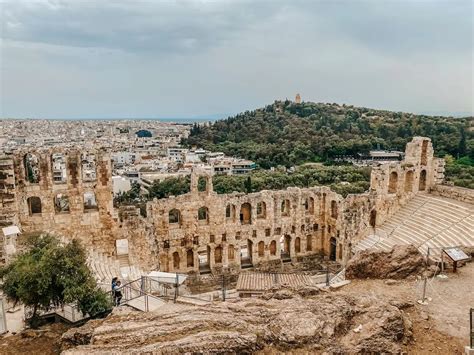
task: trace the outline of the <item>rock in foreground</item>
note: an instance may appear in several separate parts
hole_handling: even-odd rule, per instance
[[[112,315],[102,321],[88,324],[81,328],[72,329],[63,335],[62,342],[67,355],[87,354],[140,353],[154,354],[169,353],[211,353],[242,354],[254,352],[265,347],[270,347],[280,351],[300,348],[308,351],[322,349],[334,353],[397,353],[401,350],[400,344],[411,332],[404,319],[403,314],[398,308],[384,302],[367,302],[367,297],[358,299],[344,294],[329,294],[303,298],[295,293],[293,297],[280,300],[247,299],[204,306],[185,306],[175,307],[156,313],[140,313],[136,312],[125,315]],[[362,323],[360,333],[352,331]]]
[[[375,249],[367,249],[356,254],[346,265],[346,278],[353,279],[363,279],[367,278],[382,279],[404,279],[409,276],[413,275],[422,274],[424,267],[424,259],[422,255],[414,245],[398,245],[388,252]]]

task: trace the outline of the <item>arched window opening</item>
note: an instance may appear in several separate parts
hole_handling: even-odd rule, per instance
[[[377,212],[375,209],[373,209],[370,214],[370,226],[373,228],[375,228],[376,224]]]
[[[208,209],[207,207],[200,207],[198,211],[198,219],[199,221],[203,221],[207,223],[209,222],[209,218]]]
[[[84,182],[88,182],[95,181],[97,177],[96,174],[96,158],[94,154],[86,153],[82,153],[81,155],[82,177],[82,178]]]
[[[247,245],[241,246],[240,254],[241,258],[241,267],[243,268],[250,267],[252,266],[252,262],[253,244],[251,240],[247,240]]]
[[[58,213],[68,213],[70,212],[70,208],[68,196],[60,193],[59,192],[54,199],[55,212]]]
[[[302,234],[303,233],[305,232],[305,225],[301,225],[301,226],[300,230]]]
[[[299,237],[298,236],[295,240],[295,251],[296,253],[300,253],[301,251],[301,241]]]
[[[336,238],[332,237],[330,239],[330,253],[329,257],[331,261],[336,261],[336,256],[337,242]]]
[[[30,216],[36,214],[41,214],[42,212],[42,208],[41,199],[38,197],[34,196],[28,198],[27,201],[29,213]]]
[[[404,188],[405,192],[412,192],[413,190],[414,175],[413,171],[409,170],[411,171],[407,171],[405,177],[405,181]]]
[[[205,251],[201,251],[198,253],[199,263],[199,270],[201,274],[206,274],[211,272],[210,270],[210,266],[209,262],[210,258],[210,248],[208,245]]]
[[[95,194],[94,192],[89,191],[84,193],[84,211],[98,210],[98,207]]]
[[[335,219],[337,219],[338,215],[338,208],[337,201],[333,200],[331,202],[331,217]]]
[[[215,263],[217,264],[222,263],[222,248],[223,247],[219,246],[215,248],[214,253]]]
[[[229,203],[226,207],[226,219],[230,220],[235,221],[236,207],[234,205],[230,204]]]
[[[176,209],[173,209],[169,211],[169,224],[180,224],[181,220],[181,218],[180,211]]]
[[[312,236],[310,235],[308,235],[307,238],[306,250],[308,251],[312,251]]]
[[[34,184],[39,183],[40,179],[40,174],[39,159],[36,155],[29,153],[24,156],[24,160],[25,176],[27,181]]]
[[[263,241],[260,241],[258,244],[258,255],[259,257],[263,257],[264,255],[264,251],[265,245]]]
[[[251,224],[251,207],[250,203],[246,203],[242,204],[240,212],[240,220],[242,224]]]
[[[426,182],[427,174],[425,169],[421,170],[419,184],[419,190],[421,191],[425,191],[426,187]]]
[[[208,183],[207,181],[207,177],[201,176],[198,179],[198,191],[201,192],[207,191],[207,187]]]
[[[233,245],[231,243],[228,247],[228,259],[229,261],[233,261],[235,257],[235,250]]]
[[[281,215],[284,216],[289,216],[290,210],[290,201],[288,199],[281,201]]]
[[[314,212],[314,198],[310,197],[309,197],[305,199],[305,205],[304,203],[305,208],[305,212],[309,214],[313,214]]]
[[[58,184],[67,182],[67,172],[66,159],[63,153],[55,153],[51,155],[52,167],[53,182]]]
[[[178,252],[174,252],[173,255],[173,267],[176,271],[177,270],[180,268],[180,259],[179,254]]]
[[[194,253],[192,249],[188,249],[187,252],[187,267],[194,267]]]
[[[272,240],[270,244],[270,255],[275,256],[277,251],[276,245],[276,241],[274,240]]]
[[[339,245],[338,252],[338,256],[339,260],[342,260],[342,256],[343,250],[342,245]]]
[[[284,259],[288,259],[290,258],[290,254],[291,238],[289,235],[285,235],[280,238],[281,258]]]
[[[397,191],[398,176],[397,172],[392,172],[389,177],[389,182],[388,193],[396,193]]]
[[[262,218],[262,219],[266,218],[266,203],[262,201],[257,203],[257,218]]]

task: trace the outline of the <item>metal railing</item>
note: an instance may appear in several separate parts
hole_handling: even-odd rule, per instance
[[[470,308],[470,348],[473,349],[474,349],[474,308]]]

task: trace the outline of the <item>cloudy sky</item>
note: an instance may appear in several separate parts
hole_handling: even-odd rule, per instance
[[[471,0],[266,0],[243,1],[219,0],[210,1],[116,0],[54,0],[46,1],[24,0],[0,0],[1,32],[0,117],[94,118],[141,117],[193,117],[231,114],[265,105],[276,99],[293,98],[298,91],[306,101],[344,103],[399,111],[441,113],[473,113],[473,4]]]

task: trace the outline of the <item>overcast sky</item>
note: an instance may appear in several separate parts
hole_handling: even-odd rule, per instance
[[[473,113],[473,5],[471,0],[364,0],[300,1],[296,0],[240,1],[222,0],[202,1],[71,0],[67,1],[1,0],[1,68],[0,117],[96,118],[139,117],[192,117],[220,114],[232,114],[266,105],[277,99],[293,98],[298,91],[305,101],[344,103],[400,111],[441,113]]]

